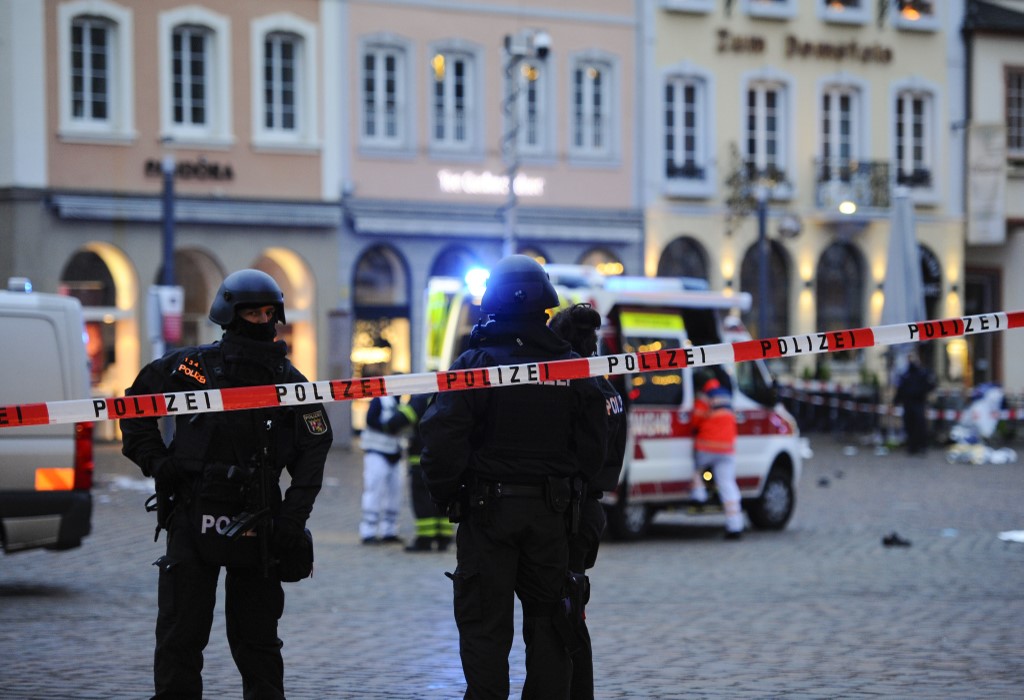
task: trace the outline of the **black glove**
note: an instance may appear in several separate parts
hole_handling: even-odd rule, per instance
[[[293,520],[286,518],[278,518],[275,522],[275,527],[272,546],[277,562],[277,571],[280,578],[283,582],[295,582],[312,576],[314,558],[312,536],[309,530],[304,528]]]
[[[280,558],[293,550],[299,546],[304,535],[304,530],[303,525],[292,519],[284,516],[280,516],[274,520],[274,528],[272,540],[272,551],[276,558]]]
[[[182,475],[182,471],[172,456],[165,456],[152,460],[149,466],[149,475],[162,484],[172,484],[178,481]]]

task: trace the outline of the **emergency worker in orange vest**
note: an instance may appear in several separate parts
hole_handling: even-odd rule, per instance
[[[707,492],[703,476],[705,472],[711,471],[726,515],[726,540],[741,540],[744,523],[739,490],[736,480],[735,446],[737,434],[736,418],[732,408],[731,391],[715,378],[710,378],[704,382],[695,401],[692,421],[694,429],[694,457],[695,467],[694,482],[691,494],[694,501],[703,502],[707,500]]]

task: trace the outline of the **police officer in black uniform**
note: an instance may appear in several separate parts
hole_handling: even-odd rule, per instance
[[[220,568],[224,566],[226,631],[232,655],[242,678],[244,698],[284,698],[282,644],[277,632],[284,605],[283,583],[309,575],[312,565],[312,542],[305,525],[322,484],[324,465],[332,440],[331,428],[321,403],[290,407],[178,415],[171,444],[166,447],[156,419],[139,418],[121,421],[124,454],[156,481],[158,526],[167,528],[167,553],[154,563],[159,567],[158,609],[154,663],[155,698],[202,698],[203,651],[209,640]],[[252,268],[231,273],[222,283],[210,311],[210,319],[225,329],[221,342],[175,350],[144,367],[127,393],[131,395],[195,391],[307,381],[286,357],[287,344],[275,340],[277,322],[285,323],[282,291],[272,277]],[[292,480],[283,498],[278,481],[283,468],[288,470]]]
[[[440,392],[426,412],[420,426],[425,445],[421,463],[432,499],[446,506],[460,524],[456,536],[458,564],[453,579],[455,617],[460,634],[460,653],[467,684],[466,698],[509,698],[508,656],[514,637],[513,595],[521,599],[526,653],[526,676],[522,698],[568,698],[571,673],[570,646],[576,644],[565,613],[573,477],[592,475],[604,462],[607,429],[604,399],[593,378],[528,385],[525,372],[506,374],[501,388]],[[474,328],[470,347],[452,365],[453,370],[560,360],[577,355],[547,327],[547,309],[558,305],[558,296],[542,267],[529,256],[515,255],[501,259],[493,268],[480,308],[492,318]]]
[[[576,616],[579,647],[572,657],[573,665],[572,687],[570,696],[572,700],[594,700],[593,664],[591,638],[582,610],[590,598],[590,579],[584,572],[595,565],[599,545],[607,524],[606,514],[600,500],[605,491],[614,491],[618,486],[626,445],[626,415],[623,397],[606,377],[596,377],[605,401],[607,418],[608,444],[605,460],[598,472],[590,477],[581,506],[579,527],[570,539],[569,566],[574,586],[572,604],[581,608]],[[597,354],[597,331],[602,324],[601,314],[589,304],[579,303],[562,309],[551,319],[550,328],[561,338],[567,341],[580,356],[589,357]]]

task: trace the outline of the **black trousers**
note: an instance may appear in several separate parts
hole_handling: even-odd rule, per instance
[[[569,549],[569,565],[572,572],[581,574],[594,566],[601,538],[607,523],[607,517],[603,507],[597,499],[587,498],[582,502],[578,533],[571,537]],[[585,617],[579,629],[580,641],[580,648],[572,657],[573,666],[570,699],[575,700],[594,700],[593,659],[591,640]]]
[[[922,453],[926,452],[928,447],[928,425],[926,413],[926,404],[922,401],[906,401],[904,405],[904,427],[907,438],[907,449],[911,454]]]
[[[568,698],[572,665],[564,640],[555,627],[554,615],[559,613],[559,602],[563,596],[568,564],[568,539],[564,514],[554,512],[543,498],[498,498],[482,513],[473,512],[461,522],[457,531],[457,570],[452,576],[454,584],[454,613],[460,636],[460,653],[467,684],[465,698],[473,700],[507,700],[510,688],[508,658],[514,636],[514,595],[519,598],[523,606],[523,637],[525,644],[526,677],[522,697],[549,700]]]
[[[242,677],[243,697],[247,700],[284,699],[282,643],[277,634],[279,621],[284,610],[284,594],[281,582],[273,570],[265,578],[256,561],[252,567],[223,567],[202,561],[196,550],[184,518],[176,516],[169,532],[167,554],[155,563],[160,567],[154,663],[155,698],[202,698],[203,652],[209,640],[216,599],[216,591],[221,568],[225,569],[225,610],[227,639],[234,661]]]

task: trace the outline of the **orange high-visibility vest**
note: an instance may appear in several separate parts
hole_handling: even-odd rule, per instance
[[[737,433],[737,425],[735,415],[728,405],[713,406],[702,398],[695,400],[692,422],[694,429],[695,450],[699,451],[726,454],[734,452]]]

